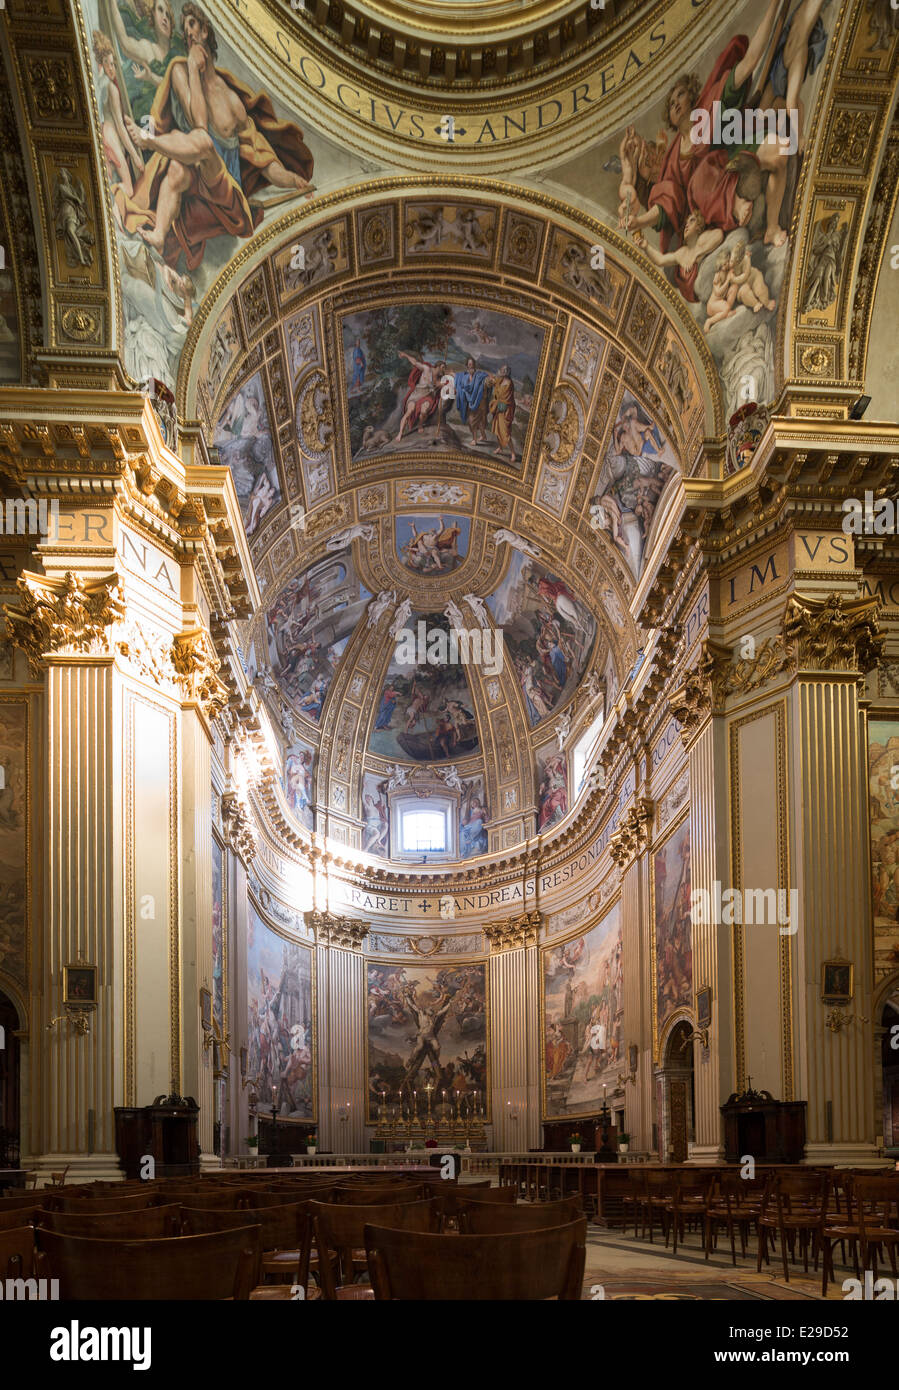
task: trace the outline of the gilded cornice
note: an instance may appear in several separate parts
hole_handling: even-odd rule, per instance
[[[40,675],[45,657],[74,653],[109,656],[109,629],[125,618],[124,600],[119,575],[113,574],[85,583],[70,570],[62,578],[50,578],[25,571],[18,580],[17,587],[22,597],[18,607],[4,605],[3,611],[7,621],[7,641],[27,654],[32,674]]]
[[[370,930],[370,923],[363,919],[343,917],[327,911],[312,910],[304,913],[305,924],[313,931],[317,944],[360,951],[363,943]]]
[[[197,462],[186,465],[165,447],[153,409],[142,393],[79,389],[51,391],[20,387],[0,388],[0,472],[33,495],[59,498],[61,508],[91,507],[102,496],[115,499],[129,523],[169,550],[177,560],[197,563],[204,577],[212,608],[238,616],[258,605],[260,596],[230,469],[206,463],[205,445],[196,446]]]
[[[528,947],[537,945],[544,923],[544,914],[537,910],[527,912],[484,924],[483,931],[489,942],[492,953]]]

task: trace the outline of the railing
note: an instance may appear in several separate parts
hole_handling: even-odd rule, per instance
[[[322,1168],[335,1167],[374,1168],[381,1166],[428,1166],[432,1155],[454,1151],[447,1146],[444,1150],[439,1146],[435,1149],[406,1151],[383,1154],[296,1154],[291,1156],[294,1167]],[[594,1164],[594,1151],[577,1154],[568,1150],[557,1153],[497,1152],[468,1153],[455,1152],[460,1161],[462,1173],[471,1175],[498,1174],[500,1164],[509,1162],[574,1166]]]

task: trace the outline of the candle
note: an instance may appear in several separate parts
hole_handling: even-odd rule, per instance
[[[276,1102],[276,1095],[277,1093],[275,1085],[272,1088],[272,1100],[273,1106]]]

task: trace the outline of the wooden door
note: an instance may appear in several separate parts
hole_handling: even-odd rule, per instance
[[[669,1161],[673,1163],[685,1163],[687,1156],[687,1108],[686,1085],[685,1081],[672,1081],[669,1088],[670,1146]]]

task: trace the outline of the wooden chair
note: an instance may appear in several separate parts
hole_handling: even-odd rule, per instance
[[[0,1231],[36,1224],[36,1218],[42,1211],[39,1196],[31,1206],[23,1206],[7,1211],[0,1211]]]
[[[404,1202],[417,1202],[425,1199],[430,1195],[417,1185],[409,1185],[350,1187],[338,1186],[333,1189],[330,1200],[334,1202],[359,1206],[363,1205],[394,1204]]]
[[[66,1300],[189,1300],[248,1299],[262,1257],[259,1230],[249,1226],[208,1235],[139,1240],[107,1240],[67,1235],[37,1227],[36,1234],[39,1252],[36,1264],[40,1273],[60,1280],[60,1298]]]
[[[888,1252],[893,1275],[897,1276],[896,1247],[899,1242],[899,1182],[890,1177],[859,1177],[854,1178],[853,1189],[861,1250],[861,1261],[864,1271],[870,1268],[877,1279],[877,1253],[885,1248]]]
[[[41,1203],[42,1195],[34,1192],[19,1193],[15,1196],[0,1198],[0,1214],[31,1208]]]
[[[97,1215],[104,1212],[111,1213],[144,1210],[155,1204],[154,1195],[150,1190],[146,1192],[120,1198],[63,1196],[56,1199],[56,1209],[69,1213]]]
[[[715,1185],[707,1203],[704,1225],[704,1242],[705,1260],[709,1259],[712,1250],[716,1248],[719,1226],[725,1226],[730,1241],[733,1265],[736,1266],[735,1234],[739,1230],[741,1246],[741,1256],[745,1258],[750,1228],[757,1225],[761,1212],[761,1204],[764,1188],[764,1179],[743,1179],[738,1172],[727,1171],[716,1174]]]
[[[195,1210],[203,1209],[216,1210],[244,1210],[251,1201],[255,1201],[256,1194],[245,1189],[235,1188],[190,1193],[179,1198],[180,1204]]]
[[[627,1180],[627,1185],[620,1198],[622,1205],[622,1231],[626,1231],[630,1223],[630,1214],[633,1213],[634,1239],[638,1234],[638,1222],[641,1210],[646,1198],[646,1174],[638,1168],[629,1166],[626,1170]]]
[[[656,1214],[658,1215],[662,1231],[667,1236],[667,1209],[673,1195],[675,1174],[669,1170],[646,1169],[641,1205],[641,1238],[645,1238],[648,1223],[649,1239],[652,1244]]]
[[[101,1239],[127,1240],[169,1237],[181,1234],[181,1207],[176,1203],[133,1211],[92,1214],[42,1211],[38,1215],[37,1224],[46,1229],[65,1234]]]
[[[768,1240],[776,1234],[780,1241],[784,1278],[789,1283],[788,1253],[791,1259],[797,1238],[803,1255],[804,1272],[808,1274],[808,1257],[810,1244],[816,1243],[827,1209],[828,1178],[826,1172],[800,1170],[782,1170],[771,1177],[764,1193],[758,1224],[758,1244],[757,1271],[761,1272],[762,1260],[768,1261]]]
[[[50,1186],[56,1188],[60,1188],[64,1187],[67,1174],[70,1169],[71,1165],[67,1164],[62,1170],[55,1171],[51,1171],[50,1176]]]
[[[282,1205],[292,1205],[308,1199],[307,1195],[299,1191],[283,1192],[274,1192],[270,1190],[256,1191],[255,1190],[246,1194],[245,1206],[247,1210],[265,1207],[265,1208]]]
[[[670,1199],[664,1207],[668,1218],[664,1241],[667,1248],[669,1235],[673,1235],[673,1254],[677,1253],[679,1239],[683,1239],[687,1227],[694,1222],[704,1223],[710,1194],[716,1175],[712,1169],[683,1169],[675,1175],[673,1191]]]
[[[535,1204],[521,1204],[473,1202],[460,1202],[459,1221],[459,1234],[496,1235],[542,1229],[566,1225],[583,1217],[584,1213],[579,1196],[573,1196],[558,1201]]]
[[[573,1301],[581,1299],[586,1253],[586,1217],[559,1227],[500,1235],[430,1235],[369,1225],[365,1231],[365,1243],[376,1300],[536,1300],[555,1299]]]
[[[374,1205],[324,1204],[313,1201],[310,1205],[318,1255],[322,1297],[327,1300],[343,1299],[354,1296],[345,1291],[353,1288],[356,1266],[365,1264],[365,1230],[373,1221],[384,1227],[422,1232],[436,1231],[439,1223],[439,1213],[433,1201]]]
[[[22,1226],[12,1229],[0,1230],[0,1278],[21,1279],[32,1278],[34,1274],[35,1235],[33,1226]]]
[[[205,1209],[182,1209],[183,1234],[206,1234],[245,1225],[259,1227],[262,1247],[261,1275],[292,1284],[301,1284],[305,1291],[308,1284],[312,1227],[308,1201],[290,1205],[250,1208],[238,1212],[216,1211]]]

